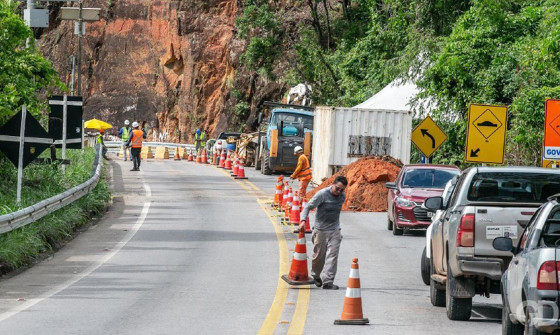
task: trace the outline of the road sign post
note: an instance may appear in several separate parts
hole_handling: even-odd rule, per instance
[[[545,114],[543,146],[543,157],[544,159],[556,161],[560,160],[560,100],[548,99],[545,103]]]
[[[22,107],[22,112],[20,126],[20,135],[19,146],[18,163],[17,186],[16,198],[16,202],[19,206],[21,203],[21,191],[22,187],[23,169],[23,157],[24,153],[25,135],[25,125],[27,113],[26,105]]]
[[[431,162],[431,157],[436,150],[447,140],[447,136],[445,132],[436,124],[430,116],[428,116],[418,124],[418,125],[413,131],[411,135],[411,139],[413,144],[417,147],[426,158],[426,162]]]
[[[472,163],[482,163],[503,164],[504,159],[505,141],[507,121],[508,106],[502,106],[470,104],[467,128],[465,152],[465,161]]]

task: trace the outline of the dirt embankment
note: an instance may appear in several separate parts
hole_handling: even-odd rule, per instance
[[[400,161],[388,156],[369,156],[361,159],[345,167],[337,173],[326,180],[308,195],[310,198],[319,190],[331,185],[336,177],[340,175],[346,177],[349,183],[346,191],[346,200],[341,210],[345,211],[382,212],[387,210],[387,190],[385,186],[385,182],[394,181],[403,164]]]

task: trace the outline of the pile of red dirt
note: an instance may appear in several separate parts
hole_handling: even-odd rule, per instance
[[[342,211],[379,212],[387,211],[387,190],[385,183],[395,180],[403,164],[400,161],[389,156],[369,156],[360,159],[350,165],[346,166],[334,175],[327,179],[320,185],[307,195],[310,198],[318,191],[331,185],[337,176],[345,176],[348,180],[348,185],[346,189],[346,200],[342,207]]]

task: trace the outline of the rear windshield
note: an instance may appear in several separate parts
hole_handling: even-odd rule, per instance
[[[548,197],[555,194],[560,193],[560,175],[541,173],[502,172],[500,173],[480,173],[476,175],[471,182],[467,199],[471,201],[510,202],[532,202],[541,203],[546,202]]]
[[[423,168],[421,169],[417,169],[406,171],[403,177],[401,186],[404,188],[436,188],[443,189],[448,181],[460,173],[458,170],[454,170],[432,169]]]

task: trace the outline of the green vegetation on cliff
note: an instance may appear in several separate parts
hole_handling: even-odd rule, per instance
[[[415,80],[422,91],[421,97],[432,97],[432,114],[442,124],[449,136],[448,140],[436,154],[435,161],[445,163],[463,158],[468,104],[472,102],[510,105],[509,125],[506,160],[508,164],[540,164],[545,98],[560,98],[559,54],[560,20],[560,4],[554,0],[336,0],[309,0],[289,1],[290,7],[281,1],[272,3],[264,0],[245,0],[245,6],[237,22],[239,36],[253,46],[263,36],[274,43],[274,52],[264,48],[248,47],[241,59],[249,68],[274,80],[274,74],[290,84],[305,82],[312,84],[315,104],[351,106],[365,100],[396,78]],[[274,22],[273,26],[249,19],[256,13],[250,8],[258,8],[261,22]],[[274,72],[274,67],[286,69]]]

